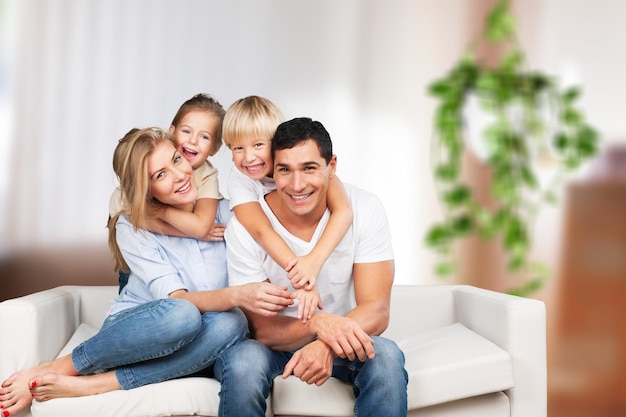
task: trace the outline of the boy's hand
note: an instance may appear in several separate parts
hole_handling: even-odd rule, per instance
[[[310,290],[314,287],[318,275],[324,263],[310,255],[298,257],[291,261],[287,266],[288,277],[291,282],[294,289],[298,289],[302,288],[306,290]]]
[[[312,290],[306,290],[301,288],[294,291],[294,296],[299,300],[298,307],[298,319],[301,319],[304,324],[314,315],[317,308],[321,309],[323,308],[321,299],[318,290],[315,285]]]

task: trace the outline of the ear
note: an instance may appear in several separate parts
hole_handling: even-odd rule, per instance
[[[336,155],[333,155],[328,165],[330,169],[329,176],[329,178],[334,178],[335,176],[337,161],[337,159]]]
[[[175,126],[174,125],[170,125],[169,130],[170,131],[168,131],[170,135],[173,135],[175,130]]]

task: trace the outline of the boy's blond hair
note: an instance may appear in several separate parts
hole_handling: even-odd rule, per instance
[[[284,118],[280,109],[269,100],[259,96],[248,96],[234,102],[227,110],[223,120],[223,139],[225,144],[230,148],[240,142],[243,138],[252,136],[264,139],[271,140],[275,132],[278,125],[283,122]]]

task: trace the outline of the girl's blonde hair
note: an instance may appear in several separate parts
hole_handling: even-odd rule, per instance
[[[282,113],[279,108],[268,99],[258,96],[248,96],[234,102],[227,110],[223,122],[223,136],[225,144],[230,148],[235,145],[245,137],[253,136],[259,138],[271,140],[275,132],[278,125],[283,122],[284,118]]]
[[[116,264],[114,269],[128,272],[129,268],[121,254],[116,238],[116,225],[119,215],[125,214],[135,229],[147,229],[147,217],[152,216],[164,208],[163,204],[152,198],[150,191],[150,186],[148,170],[148,160],[154,149],[165,140],[174,143],[169,133],[159,128],[151,127],[143,129],[131,129],[118,143],[115,149],[113,159],[113,169],[119,181],[122,198],[124,202],[122,211],[109,219],[108,226],[109,234],[108,243]]]
[[[176,129],[184,117],[189,113],[193,111],[202,111],[214,114],[218,119],[217,137],[212,141],[209,156],[212,156],[216,154],[222,145],[222,128],[225,111],[223,107],[215,98],[208,94],[199,93],[187,100],[180,106],[171,123],[172,126]]]

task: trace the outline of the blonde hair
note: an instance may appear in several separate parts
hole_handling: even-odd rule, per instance
[[[109,219],[107,226],[109,231],[108,243],[116,264],[114,269],[128,272],[129,268],[121,254],[116,238],[116,224],[120,214],[125,214],[135,229],[147,229],[146,219],[164,208],[163,204],[153,199],[150,193],[150,186],[148,170],[148,160],[154,149],[161,143],[165,141],[173,142],[171,134],[159,128],[151,127],[143,129],[132,128],[118,143],[115,149],[113,159],[113,169],[119,181],[121,193],[124,203],[122,211]]]
[[[189,113],[193,111],[202,111],[212,113],[217,117],[219,122],[217,130],[217,137],[212,140],[209,156],[212,156],[216,154],[222,145],[222,128],[225,111],[223,107],[215,98],[208,94],[199,93],[195,95],[186,101],[180,106],[171,123],[172,126],[176,129],[184,117]]]
[[[278,107],[269,100],[259,96],[248,96],[234,102],[227,110],[223,122],[223,136],[225,144],[230,148],[239,142],[242,138],[252,136],[271,140],[278,125],[283,122],[284,118],[282,113]]]

